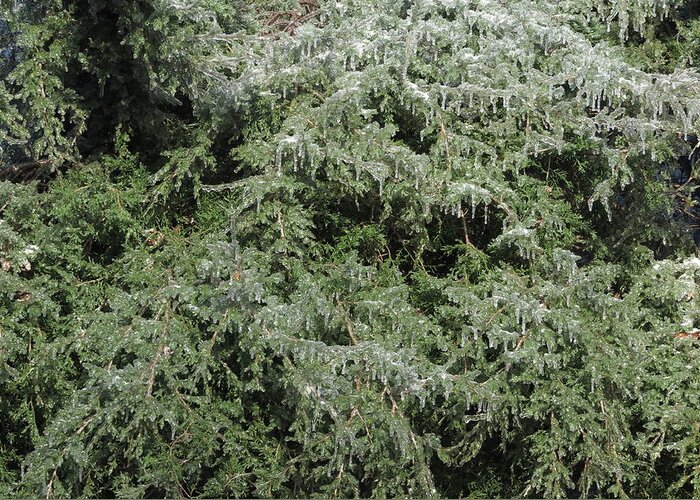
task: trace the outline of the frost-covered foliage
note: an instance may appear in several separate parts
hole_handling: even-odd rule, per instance
[[[640,60],[641,36],[658,31],[697,32],[686,2],[394,0],[288,1],[237,4],[215,1],[122,2],[75,2],[61,12],[25,3],[18,35],[21,56],[2,92],[2,142],[17,131],[37,162],[48,158],[56,172],[29,183],[0,182],[0,421],[0,496],[87,497],[299,497],[700,496],[700,393],[697,389],[700,263],[691,237],[693,158],[700,108],[697,44],[672,50],[673,40],[657,38],[675,59],[663,63]],[[81,111],[87,131],[36,114],[30,66],[57,49],[31,32],[51,32],[101,90],[97,93],[59,65],[48,69],[65,101]],[[51,153],[40,140],[54,134]],[[66,35],[56,37],[56,15]],[[65,102],[46,97],[60,111]]]
[[[182,141],[192,142],[194,124],[191,95],[199,84],[192,67],[196,61],[210,55],[210,49],[215,43],[211,36],[224,30],[235,30],[246,24],[246,16],[240,11],[238,2],[196,2],[191,5],[174,5],[164,0],[104,2],[99,0],[79,1],[40,0],[36,1],[3,1],[1,18],[5,27],[3,59],[11,60],[9,73],[3,72],[0,96],[4,103],[0,132],[0,158],[3,162],[26,160],[46,162],[53,170],[82,154],[103,152],[117,126],[134,128],[143,146],[161,152],[179,147]]]

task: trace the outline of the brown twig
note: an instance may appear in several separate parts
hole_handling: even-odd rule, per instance
[[[297,28],[320,14],[320,6],[316,0],[299,0],[299,4],[300,10],[274,11],[268,13],[263,22],[265,29],[262,35],[272,36],[278,33],[287,33],[293,36]]]
[[[47,166],[51,165],[51,160],[47,159],[41,159],[43,160],[29,161],[3,167],[0,167],[0,179],[9,179],[18,180],[22,182],[26,182],[37,178],[39,174],[46,170]]]
[[[461,219],[463,231],[464,243],[469,246],[472,246],[468,233],[468,230],[466,218],[465,214],[461,207],[460,206],[458,217]]]
[[[152,397],[152,391],[155,381],[155,377],[156,367],[158,363],[159,359],[163,353],[164,349],[164,346],[160,346],[154,358],[149,365],[149,376],[148,380],[146,393],[146,397]]]

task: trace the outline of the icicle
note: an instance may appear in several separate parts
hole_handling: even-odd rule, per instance
[[[309,166],[312,171],[315,170],[315,156],[313,152],[309,152],[308,154]]]
[[[450,398],[452,387],[451,389],[451,384],[444,389],[444,396],[445,400],[449,400],[449,396]]]
[[[281,170],[282,162],[282,156],[281,145],[277,147],[275,157],[275,165],[278,171]]]

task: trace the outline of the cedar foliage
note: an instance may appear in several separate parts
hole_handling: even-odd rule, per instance
[[[700,115],[696,62],[700,54],[697,1],[385,0],[226,2],[218,0],[40,0],[2,3],[0,110],[0,414],[0,497],[297,497],[700,496],[700,393],[697,386],[700,261],[693,241],[696,137]]]

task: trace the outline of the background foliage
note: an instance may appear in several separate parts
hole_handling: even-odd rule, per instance
[[[700,392],[697,388],[700,260],[697,256],[696,153],[700,98],[697,93],[700,26],[697,1],[519,1],[377,0],[244,2],[159,0],[2,1],[0,111],[0,398],[0,496],[85,497],[428,497],[571,496],[700,497]]]

